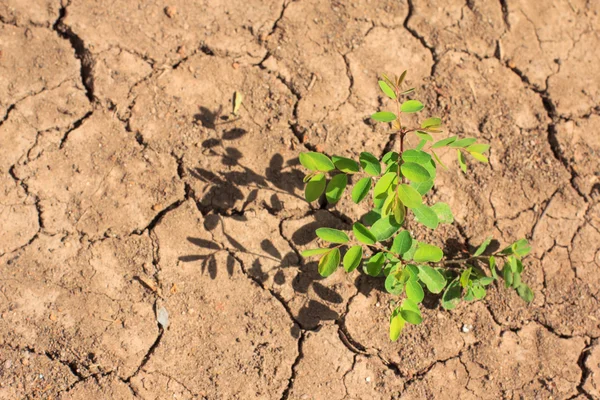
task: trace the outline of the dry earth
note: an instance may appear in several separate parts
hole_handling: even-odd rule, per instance
[[[600,2],[592,0],[449,0],[349,1],[229,0],[0,0],[0,399],[8,399],[472,399],[600,399],[600,73]],[[450,203],[457,223],[428,238],[449,248],[476,246],[491,232],[503,245],[523,236],[531,238],[535,250],[527,260],[526,278],[536,295],[528,307],[512,292],[494,287],[485,301],[444,312],[435,299],[427,299],[424,324],[408,328],[397,344],[387,340],[388,299],[380,281],[341,271],[324,280],[317,275],[315,263],[301,260],[298,251],[315,245],[314,228],[325,225],[344,229],[366,209],[344,200],[337,208],[312,207],[302,199],[302,174],[297,152],[313,148],[354,158],[363,148],[381,155],[393,143],[366,117],[384,103],[375,84],[379,71],[398,73],[405,68],[432,115],[441,115],[452,133],[476,136],[492,145],[490,166],[474,165],[466,178],[455,168],[442,172],[431,199]],[[240,119],[226,120],[235,90],[245,95]],[[167,328],[156,321],[167,310]]]

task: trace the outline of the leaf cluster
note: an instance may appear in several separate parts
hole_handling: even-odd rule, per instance
[[[453,224],[454,217],[448,204],[441,202],[430,204],[426,196],[434,185],[438,167],[446,168],[435,150],[446,148],[455,149],[461,171],[467,173],[467,154],[479,162],[487,163],[488,144],[477,143],[476,138],[438,137],[443,132],[441,119],[437,117],[426,118],[415,128],[404,127],[401,122],[401,114],[420,112],[425,106],[415,99],[400,101],[401,97],[413,93],[415,88],[402,89],[407,71],[392,80],[384,74],[378,83],[384,95],[395,102],[396,111],[380,111],[370,116],[374,121],[390,124],[390,133],[400,136],[400,150],[387,152],[381,159],[368,152],[361,152],[357,160],[340,156],[330,156],[316,152],[304,152],[299,155],[300,162],[309,172],[305,178],[305,199],[310,202],[317,200],[324,194],[328,203],[335,204],[340,200],[351,182],[355,182],[350,192],[353,203],[369,202],[371,210],[362,220],[353,224],[351,234],[331,228],[318,228],[315,233],[326,245],[320,248],[305,250],[302,257],[319,256],[318,271],[324,277],[333,274],[341,265],[348,274],[362,265],[361,271],[370,276],[383,278],[386,291],[400,298],[392,306],[390,318],[390,339],[397,340],[406,323],[421,324],[422,317],[419,305],[427,292],[440,296],[443,309],[452,310],[462,301],[468,302],[483,299],[487,292],[487,287],[502,279],[506,287],[514,288],[527,303],[532,301],[534,292],[520,279],[523,269],[522,258],[531,251],[528,243],[524,238],[493,255],[483,255],[492,239],[488,238],[471,256],[460,260],[448,260],[440,247],[419,240],[404,228],[408,214],[412,213],[414,221],[434,231],[441,224]],[[404,150],[404,139],[407,134],[414,134],[420,140],[415,148]],[[501,260],[505,261],[502,270],[498,272],[497,263]],[[484,271],[489,269],[489,277]]]

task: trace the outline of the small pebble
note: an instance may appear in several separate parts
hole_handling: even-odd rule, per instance
[[[371,377],[366,377],[365,381],[368,383],[371,381]]]
[[[167,329],[169,325],[169,314],[167,310],[163,307],[161,307],[161,308],[157,310],[157,322],[164,328],[162,329]]]
[[[463,324],[462,328],[462,332],[466,333],[470,332],[473,328],[473,326],[469,324]]]
[[[176,13],[176,8],[172,6],[166,6],[164,10],[165,14],[170,18],[172,18]]]

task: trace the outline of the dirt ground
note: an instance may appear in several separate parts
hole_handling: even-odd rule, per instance
[[[0,399],[31,399],[600,399],[600,52],[600,2],[592,0],[401,0],[397,1],[245,0],[0,0]],[[450,152],[442,157],[454,167],[440,173],[431,200],[450,203],[457,222],[426,238],[449,249],[474,248],[492,233],[502,245],[527,236],[535,248],[527,260],[525,277],[536,295],[530,306],[502,287],[493,288],[485,300],[445,312],[434,297],[425,300],[424,324],[409,327],[396,344],[388,340],[389,299],[382,281],[340,271],[322,280],[314,263],[300,259],[299,252],[316,244],[314,229],[323,226],[345,229],[367,209],[345,200],[334,208],[305,203],[298,153],[309,148],[354,158],[364,149],[379,155],[395,143],[367,118],[385,104],[375,83],[380,72],[399,73],[405,69],[430,115],[441,116],[452,134],[475,136],[492,145],[490,165],[472,164],[466,177],[459,171]],[[227,119],[236,90],[245,96],[239,118]]]

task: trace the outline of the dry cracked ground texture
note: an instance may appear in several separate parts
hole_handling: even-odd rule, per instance
[[[600,399],[600,249],[600,107],[600,33],[600,2],[589,0],[516,0],[300,1],[74,0],[0,0],[0,398],[97,399],[252,399]],[[445,312],[434,299],[426,299],[425,323],[410,327],[396,344],[387,340],[388,297],[379,280],[339,272],[324,280],[317,275],[315,263],[300,259],[298,251],[315,246],[314,229],[322,225],[345,229],[366,210],[345,200],[335,208],[308,205],[302,198],[302,172],[297,160],[298,151],[313,149],[354,157],[364,148],[379,155],[396,144],[366,118],[384,103],[375,86],[377,72],[406,70],[432,115],[441,115],[452,133],[477,136],[492,145],[490,166],[473,165],[466,178],[454,168],[442,172],[431,199],[450,203],[457,223],[427,238],[450,249],[473,248],[492,232],[502,245],[525,235],[533,242],[534,252],[528,257],[526,277],[537,296],[528,307],[511,292],[495,287],[485,301]],[[245,94],[240,119],[226,119],[234,91]],[[157,323],[156,313],[164,308],[169,314],[168,328]]]

